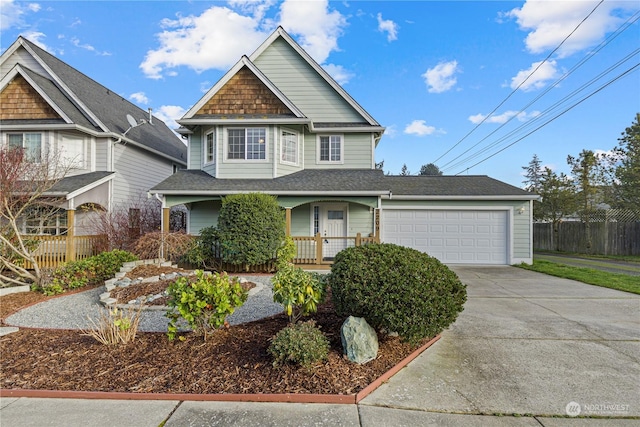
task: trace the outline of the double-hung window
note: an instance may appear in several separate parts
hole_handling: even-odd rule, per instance
[[[343,159],[343,152],[342,135],[319,135],[318,152],[318,158],[319,162],[323,162],[342,163]]]
[[[298,164],[298,136],[296,133],[284,130],[281,133],[281,160],[283,163]]]
[[[214,132],[213,132],[206,134],[205,149],[205,163],[213,163],[215,160],[215,141]]]
[[[22,148],[25,149],[25,153],[29,162],[38,163],[42,160],[42,133],[10,133],[7,135],[8,147]]]
[[[266,160],[266,128],[235,128],[228,130],[227,153],[227,159],[232,160]]]

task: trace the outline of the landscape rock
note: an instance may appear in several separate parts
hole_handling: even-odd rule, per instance
[[[346,355],[347,359],[355,363],[364,364],[376,358],[378,350],[378,341],[376,331],[368,324],[364,318],[349,316],[342,325],[341,330],[341,338],[343,350]]]

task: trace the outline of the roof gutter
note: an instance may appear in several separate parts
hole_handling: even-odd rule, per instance
[[[496,200],[539,200],[541,196],[535,195],[479,195],[475,196],[471,195],[440,195],[442,196],[434,195],[401,195],[393,194],[393,200],[419,201],[424,200],[424,201],[439,200],[453,200],[457,201],[462,200],[468,201],[469,200],[481,200],[485,201]]]
[[[186,166],[187,164],[186,160],[181,160],[174,157],[166,154],[154,149],[150,148],[131,139],[123,135],[114,132],[104,133],[103,135],[110,138],[113,138],[115,143],[121,143],[130,144],[136,147],[147,151],[155,154],[159,156],[175,162],[180,164]]]
[[[272,195],[289,196],[347,196],[351,197],[358,196],[378,197],[391,195],[389,191],[288,191],[284,190],[266,191],[257,191],[252,189],[238,190],[228,190],[216,191],[214,190],[200,191],[168,190],[152,189],[148,191],[151,194],[160,194],[166,196],[184,195],[185,196],[221,196],[237,194],[243,194],[249,192],[258,192]]]

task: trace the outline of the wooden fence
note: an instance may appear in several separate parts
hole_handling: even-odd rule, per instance
[[[34,255],[38,264],[39,268],[55,268],[68,261],[85,259],[98,253],[97,249],[103,236],[97,235],[76,236],[72,237],[66,236],[34,235],[22,236],[29,240],[34,240],[38,242],[38,246],[35,250]],[[27,268],[33,268],[33,265],[27,265]]]
[[[556,251],[605,255],[640,255],[640,222],[592,222],[588,224],[577,221],[560,222],[554,231],[553,223],[534,223],[533,232],[533,239],[534,249]]]

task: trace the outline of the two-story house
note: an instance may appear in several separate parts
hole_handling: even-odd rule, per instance
[[[280,27],[250,56],[243,56],[179,121],[182,127],[179,131],[188,137],[188,169],[180,171],[152,188],[150,192],[163,199],[165,229],[168,208],[182,203],[188,207],[188,231],[196,235],[204,227],[216,225],[222,198],[233,193],[260,192],[275,195],[286,213],[287,234],[292,236],[298,246],[298,263],[325,264],[344,247],[368,241],[392,242],[422,250],[448,263],[473,263],[506,264],[532,260],[531,217],[532,200],[537,196],[485,176],[443,177],[420,176],[392,177],[375,168],[374,153],[385,129],[360,105]]]
[[[23,147],[32,161],[37,162],[48,153],[56,152],[58,161],[69,162],[67,173],[49,192],[64,199],[57,217],[40,220],[36,217],[24,222],[22,232],[27,234],[66,235],[80,235],[93,233],[88,218],[97,210],[108,211],[121,204],[126,204],[140,197],[146,198],[148,189],[186,165],[187,157],[186,144],[160,120],[85,75],[24,38],[20,36],[0,57],[0,144],[4,146]]]

